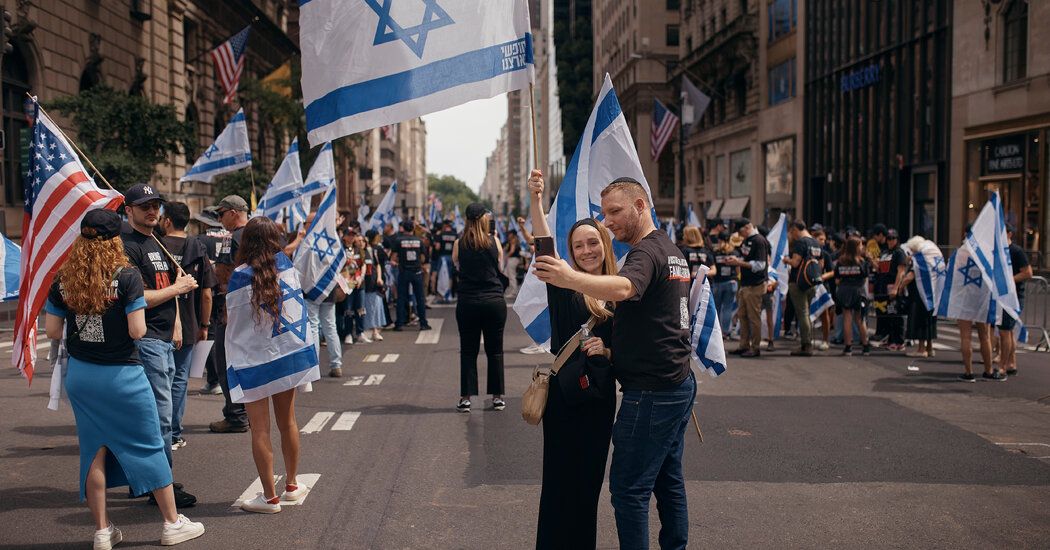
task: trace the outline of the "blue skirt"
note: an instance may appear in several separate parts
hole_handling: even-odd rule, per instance
[[[75,417],[80,450],[80,499],[85,500],[86,478],[91,463],[100,448],[107,448],[105,468],[107,488],[130,486],[132,494],[141,495],[171,484],[173,480],[171,467],[166,456],[160,430],[159,416],[153,392],[141,365],[99,365],[69,357],[65,379],[65,386]]]
[[[377,292],[365,292],[363,299],[363,304],[365,311],[365,316],[363,322],[363,329],[368,330],[376,328],[380,328],[386,325],[385,318],[385,312],[381,295]]]

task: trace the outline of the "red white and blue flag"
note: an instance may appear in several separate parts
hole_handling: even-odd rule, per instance
[[[680,119],[672,113],[657,99],[655,99],[652,120],[650,141],[652,161],[658,160],[663,149],[669,141],[675,130]]]
[[[60,129],[34,101],[36,113],[28,167],[24,184],[25,203],[19,295],[20,299],[18,315],[15,320],[12,362],[31,383],[36,355],[36,340],[37,320],[57,270],[63,264],[74,241],[79,234],[81,220],[88,211],[99,208],[117,209],[123,201],[123,196],[117,191],[99,189],[89,176]]]
[[[240,78],[244,68],[245,52],[251,27],[249,25],[212,51],[211,56],[215,64],[217,77],[225,92],[224,104],[228,104],[235,98]]]

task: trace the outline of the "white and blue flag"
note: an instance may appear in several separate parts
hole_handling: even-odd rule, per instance
[[[508,230],[516,233],[520,238],[522,235],[522,228],[518,224],[516,220],[513,216],[510,216],[508,222]]]
[[[698,217],[694,211],[692,203],[689,203],[688,208],[687,217],[687,221],[688,225],[694,226],[698,228],[702,228],[702,225]]]
[[[409,119],[472,101],[527,87],[534,79],[533,40],[526,1],[428,0],[299,0],[300,45],[302,54],[302,84],[309,140],[314,144]]]
[[[985,280],[978,264],[974,259],[968,247],[964,243],[950,258],[944,271],[936,313],[937,317],[975,322],[990,323],[998,325],[1001,320],[1002,308],[997,307],[992,290]]]
[[[495,222],[495,231],[498,238],[500,242],[507,242],[506,231],[502,219],[496,219]]]
[[[437,286],[437,292],[446,301],[451,300],[452,295],[451,290],[451,279],[449,263],[451,260],[451,256],[442,256],[440,268],[438,275]]]
[[[279,316],[267,311],[259,312],[252,304],[252,269],[246,265],[237,268],[231,276],[226,296],[227,326],[227,371],[231,401],[238,403],[252,402],[320,379],[318,357],[311,338],[306,302],[297,272],[289,258],[282,253],[277,253],[278,283],[282,292]]]
[[[281,217],[283,210],[301,202],[302,188],[304,183],[300,165],[300,160],[298,142],[296,137],[292,142],[286,155],[259,202],[258,207],[262,214],[275,221]]]
[[[325,300],[338,283],[337,278],[346,261],[346,256],[337,228],[337,215],[336,190],[333,186],[323,197],[316,214],[295,254],[295,267],[300,274],[304,295],[308,300],[319,303]]]
[[[726,357],[720,325],[707,274],[710,269],[706,266],[700,266],[694,278],[690,289],[689,304],[691,315],[691,325],[690,336],[691,358],[696,361],[700,369],[715,377],[725,372],[726,368]]]
[[[559,258],[569,258],[566,235],[577,220],[600,216],[601,192],[609,183],[620,177],[631,177],[641,183],[652,205],[652,196],[640,164],[636,148],[610,79],[607,73],[595,106],[582,133],[580,142],[569,164],[547,219]],[[513,307],[527,333],[538,344],[548,349],[550,344],[550,322],[545,284],[530,271],[526,276]],[[631,249],[626,243],[614,241],[613,245],[618,261]]]
[[[825,284],[818,284],[815,288],[815,293],[809,307],[811,323],[816,324],[822,313],[834,305],[832,294],[827,289]]]
[[[1020,321],[1021,308],[1013,275],[1009,252],[1009,242],[1007,237],[1004,213],[998,192],[993,192],[967,234],[964,244],[969,250],[977,264],[985,281],[999,305],[1009,315]]]
[[[383,232],[387,224],[394,223],[396,215],[394,211],[395,206],[398,182],[395,180],[391,184],[386,193],[369,220],[367,228],[363,225],[363,230],[371,229],[381,233]],[[395,226],[395,230],[399,229]]]
[[[465,222],[460,213],[460,209],[458,204],[457,204],[454,211],[453,226],[455,230],[458,234],[463,234],[465,227]]]
[[[289,219],[291,229],[298,231],[299,227],[306,223],[310,211],[311,203],[311,197],[303,197],[298,201],[294,202],[289,208]]]
[[[933,241],[926,240],[918,251],[912,254],[912,268],[914,272],[920,298],[928,311],[935,312],[939,299],[939,294],[943,283],[941,279],[945,272],[945,266],[943,254]]]
[[[244,113],[242,108],[235,114],[226,127],[211,146],[207,149],[189,170],[179,181],[196,181],[210,183],[215,176],[250,167],[252,162],[252,157]]]
[[[0,265],[4,268],[0,272],[0,293],[0,301],[5,301],[19,298],[20,277],[21,269],[21,248],[16,244],[2,235],[0,235],[4,245],[0,249]]]
[[[669,219],[667,222],[666,229],[667,234],[672,243],[677,243],[677,239],[675,227],[675,223],[673,219]]]
[[[330,188],[334,187],[335,177],[334,157],[331,142],[325,143],[310,169],[303,185],[301,195],[303,197],[310,197],[324,193]]]
[[[787,224],[787,217],[786,213],[781,213],[777,222],[770,231],[768,235],[771,251],[771,259],[768,274],[769,280],[776,283],[773,295],[774,334],[768,337],[776,339],[780,334],[783,317],[783,304],[788,292],[790,266],[783,261],[783,256],[788,255],[789,247]],[[763,327],[768,326],[763,322]]]

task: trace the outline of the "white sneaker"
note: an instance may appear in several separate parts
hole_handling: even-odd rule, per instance
[[[295,490],[291,491],[287,490],[288,485],[281,496],[281,501],[290,502],[295,502],[305,496],[309,489],[303,484],[298,484]]]
[[[344,344],[351,345],[354,343],[352,335],[348,335],[344,338],[343,342]]]
[[[111,523],[106,529],[95,531],[94,535],[93,550],[109,550],[122,541],[122,532]]]
[[[373,343],[373,340],[365,334],[363,334],[358,337],[359,342],[368,343]]]
[[[172,523],[165,522],[161,538],[161,545],[166,546],[174,545],[194,539],[204,534],[205,529],[202,523],[191,521],[180,513],[176,522]]]
[[[823,351],[828,351],[829,347],[829,345],[826,341],[822,341],[816,346],[818,350]]]
[[[520,348],[520,353],[529,355],[545,353],[545,350],[539,344],[534,344],[521,349]]]
[[[241,506],[242,510],[250,512],[271,514],[281,512],[280,502],[271,504],[260,491],[255,498],[243,502]]]
[[[384,341],[384,337],[379,333],[377,332],[373,334],[372,338],[376,341]]]

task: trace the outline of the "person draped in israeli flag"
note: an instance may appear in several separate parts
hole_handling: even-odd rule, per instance
[[[304,182],[301,170],[298,142],[296,137],[292,142],[286,155],[259,202],[258,207],[264,215],[275,221],[279,220],[285,210],[301,203]],[[289,229],[294,229],[296,225],[291,225]]]
[[[263,492],[241,506],[248,511],[280,511],[280,501],[295,501],[305,495],[307,488],[296,483],[299,456],[298,429],[295,424],[294,407],[296,389],[320,378],[317,354],[310,334],[306,302],[297,271],[283,251],[283,232],[271,219],[261,216],[250,220],[244,229],[238,255],[245,261],[231,275],[226,295],[227,337],[225,341],[230,398],[234,403],[244,403],[250,424],[253,449],[264,448],[269,458],[260,460],[261,453],[253,451],[259,476],[263,484]],[[279,495],[274,486],[273,464],[269,422],[271,397],[277,423],[282,429],[281,447],[285,458],[285,490]],[[295,434],[290,440],[283,440],[286,433]],[[289,423],[292,427],[290,432],[283,430]]]
[[[770,341],[776,340],[780,335],[783,319],[783,309],[788,292],[790,267],[783,259],[789,249],[789,243],[787,227],[787,217],[786,213],[781,213],[777,222],[770,231],[768,235],[771,251],[771,262],[768,274],[771,285],[775,284],[772,294],[773,307],[771,312],[774,317],[772,334],[767,335]],[[765,327],[769,323],[764,323]]]
[[[964,242],[949,259],[945,268],[936,313],[938,317],[956,320],[959,328],[960,344],[964,366],[964,374],[959,377],[963,380],[969,382],[975,381],[972,366],[972,331],[976,326],[984,370],[983,377],[987,379],[1006,380],[1006,374],[993,370],[991,339],[991,330],[1002,320],[1003,308],[997,306],[994,291],[984,278],[979,266],[968,246]]]
[[[1006,222],[998,191],[992,193],[989,199],[967,233],[965,243],[995,298],[1006,314],[1020,321],[1021,308],[1015,281],[1012,276]]]
[[[832,294],[827,289],[825,285],[822,284],[817,286],[813,299],[810,304],[809,312],[811,323],[814,327],[823,313],[834,305]]]
[[[331,142],[326,142],[322,148],[310,169],[304,182],[300,196],[306,198],[325,193],[330,188],[334,186],[335,178],[335,172],[333,151]]]
[[[700,266],[691,285],[689,303],[691,314],[690,342],[693,360],[701,370],[715,377],[725,372],[727,363],[721,329],[707,274],[712,269],[707,266]]]
[[[395,179],[391,184],[387,191],[372,215],[368,222],[369,228],[382,233],[388,224],[394,223],[395,215],[396,196],[398,187],[398,183]],[[400,227],[400,223],[394,226],[397,231]]]
[[[0,271],[0,293],[0,301],[16,300],[19,296],[20,277],[21,269],[21,248],[16,244],[1,234],[0,239],[3,239],[3,244],[0,248],[0,266],[2,266],[2,271]]]
[[[250,167],[252,162],[252,157],[244,112],[241,108],[231,119],[226,127],[211,146],[207,148],[185,175],[180,178],[180,184],[189,181],[195,181],[211,183],[214,177],[218,175]]]
[[[907,324],[907,339],[917,342],[917,350],[907,355],[914,357],[929,357],[934,355],[933,342],[936,337],[936,307],[939,289],[942,285],[940,279],[945,269],[943,256],[936,244],[917,234],[907,241],[903,248],[909,254],[911,266],[908,272],[902,280],[902,285],[907,286],[910,300]]]
[[[475,0],[365,0],[347,3],[340,0],[301,0],[299,18],[303,73],[302,84],[309,140],[314,144],[439,111],[467,102],[525,88],[534,81],[533,39],[526,1],[479,2]]]
[[[700,228],[704,227],[703,226],[700,221],[693,209],[693,204],[689,202],[687,216],[687,224]]]

